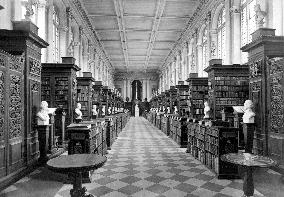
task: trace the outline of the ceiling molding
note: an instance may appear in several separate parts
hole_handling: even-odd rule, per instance
[[[155,16],[152,28],[149,44],[148,46],[146,59],[145,64],[145,70],[147,69],[149,62],[152,51],[157,35],[157,34],[159,27],[161,19],[162,16],[164,11],[166,0],[158,0],[158,3],[156,9]]]
[[[124,13],[122,5],[122,1],[120,0],[113,0],[115,8],[115,10],[117,17],[116,16],[117,20],[119,29],[121,45],[122,47],[124,57],[126,69],[128,70],[129,65],[128,50],[128,46],[125,28]]]

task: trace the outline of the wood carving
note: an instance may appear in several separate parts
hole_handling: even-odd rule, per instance
[[[284,87],[283,88],[284,82],[284,67],[283,69],[284,63],[284,59],[274,58],[268,59],[270,58],[266,58],[266,62],[270,69],[270,83],[271,91],[270,89],[271,108],[270,113],[271,111],[271,128],[272,132],[279,133],[283,133],[284,131],[284,91],[283,93]]]

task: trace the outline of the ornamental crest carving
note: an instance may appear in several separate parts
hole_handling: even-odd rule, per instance
[[[255,82],[250,84],[251,85],[251,89],[250,87],[251,91],[256,92],[257,92],[261,90],[261,81],[257,81],[259,82]]]
[[[262,70],[263,62],[261,58],[260,60],[258,60],[254,62],[251,64],[250,63],[249,69],[250,73],[250,77],[253,78],[260,76],[261,76],[262,72]]]
[[[266,58],[266,63],[268,64],[266,65],[270,67],[270,86],[271,88],[270,93],[270,97],[271,103],[270,101],[271,107],[271,128],[272,132],[279,133],[284,133],[284,67],[284,63],[283,58]]]
[[[30,74],[32,74],[40,76],[41,74],[41,65],[40,61],[37,60],[31,57],[29,57],[29,68]]]

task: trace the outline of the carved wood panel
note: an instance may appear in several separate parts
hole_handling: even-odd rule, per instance
[[[282,58],[270,58],[272,59],[267,58],[266,61],[268,67],[269,65],[270,71],[270,106],[270,117],[271,131],[277,133],[284,133],[284,92],[283,94],[284,86],[284,59]]]
[[[0,50],[0,178],[7,175],[12,172],[17,168],[21,167],[23,159],[23,152],[22,147],[24,127],[23,126],[24,120],[23,113],[24,109],[23,86],[24,81],[23,80],[24,55],[20,56],[13,56],[5,52]]]

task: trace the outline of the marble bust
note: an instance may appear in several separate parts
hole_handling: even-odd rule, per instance
[[[37,124],[40,125],[48,125],[49,123],[49,118],[50,120],[48,113],[48,103],[46,101],[42,101],[40,106],[40,110],[37,114],[36,117],[37,115]]]
[[[204,103],[204,119],[206,119],[210,118],[210,110],[211,110],[208,102],[206,100]]]
[[[177,106],[174,106],[174,114],[178,114],[178,111]]]
[[[79,103],[77,103],[77,108],[76,106],[74,113],[75,111],[74,116],[75,120],[79,122],[83,120],[82,119],[81,104]]]
[[[94,105],[92,107],[92,115],[95,116],[98,114],[97,111],[97,107],[98,106]]]
[[[254,120],[255,114],[252,109],[253,107],[253,102],[250,100],[246,100],[244,104],[244,112],[243,119],[243,123],[254,123]]]
[[[108,113],[109,115],[112,114],[112,108],[110,107],[108,107]]]
[[[105,116],[105,112],[106,106],[104,104],[102,107],[102,115]]]

